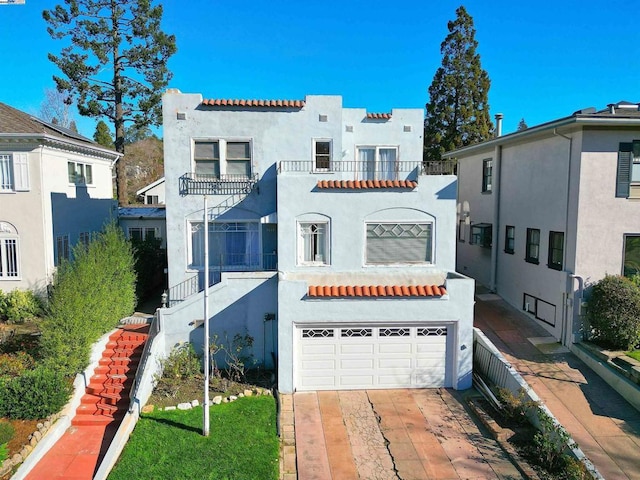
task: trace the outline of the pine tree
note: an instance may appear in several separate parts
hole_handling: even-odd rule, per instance
[[[101,120],[97,123],[95,132],[93,136],[94,141],[103,146],[107,148],[114,148],[114,142],[108,126],[104,121]]]
[[[527,129],[528,127],[528,126],[524,118],[521,118],[521,119],[517,127],[517,131],[522,131]]]
[[[48,24],[48,33],[55,39],[66,39],[70,44],[61,49],[60,55],[48,54],[49,59],[59,67],[64,77],[53,76],[59,91],[71,96],[77,103],[79,114],[86,116],[109,119],[113,123],[115,134],[115,150],[124,154],[125,142],[125,122],[132,122],[139,127],[147,125],[159,125],[161,121],[161,95],[172,76],[166,66],[168,58],[176,52],[175,37],[164,33],[160,27],[163,10],[161,5],[153,6],[151,0],[64,0],[64,4],[43,12],[43,17]],[[117,189],[119,203],[126,203],[126,183],[124,161],[116,164]]]
[[[429,88],[430,101],[426,105],[425,133],[424,137],[425,147],[425,161],[440,160],[444,152],[476,143],[491,137],[493,128],[489,113],[488,96],[490,80],[486,71],[481,68],[480,55],[476,52],[477,44],[473,19],[461,5],[456,11],[456,19],[448,23],[449,33],[441,45],[442,64],[436,72]]]

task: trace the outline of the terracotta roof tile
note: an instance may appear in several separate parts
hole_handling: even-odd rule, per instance
[[[367,113],[367,119],[377,119],[388,120],[392,118],[392,113]]]
[[[201,105],[208,106],[230,106],[253,107],[288,108],[301,108],[305,106],[305,100],[284,100],[280,99],[276,100],[250,99],[204,99]]]
[[[387,189],[394,188],[415,189],[418,185],[417,181],[405,180],[319,180],[317,183],[317,189]]]
[[[441,297],[448,294],[444,286],[430,285],[410,285],[395,285],[389,286],[375,285],[312,285],[308,289],[308,297],[312,297],[316,298],[325,297],[343,298],[382,297]]]

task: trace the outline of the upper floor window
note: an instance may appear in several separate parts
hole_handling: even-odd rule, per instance
[[[483,247],[487,248],[491,248],[492,244],[492,225],[485,223],[480,223],[471,226],[471,236],[470,243]]]
[[[147,195],[145,199],[147,201],[144,203],[151,205],[155,205],[159,203],[159,196],[157,195]]]
[[[624,250],[623,273],[624,276],[629,277],[640,274],[640,234],[624,235]]]
[[[513,254],[515,250],[515,227],[508,225],[505,228],[505,243],[504,252],[506,253]]]
[[[420,263],[432,263],[432,223],[367,223],[366,228],[366,264]]]
[[[482,190],[483,193],[490,193],[492,190],[492,159],[484,159],[483,162]]]
[[[9,224],[5,222],[0,222],[0,280],[14,280],[18,278],[20,274],[19,267],[19,238],[16,230]]]
[[[314,170],[319,171],[327,171],[331,169],[331,147],[332,145],[330,140],[314,140]]]
[[[539,262],[540,231],[539,229],[527,228],[526,241],[526,252],[525,261],[531,263],[538,264]]]
[[[616,197],[627,198],[640,198],[640,140],[634,140],[633,142],[623,143],[619,144],[616,186]]]
[[[251,173],[251,165],[250,146],[249,142],[227,142],[226,159],[227,174],[233,175],[237,175],[245,177],[249,177]]]
[[[195,142],[194,157],[195,169],[194,171],[196,175],[202,175],[213,176],[219,179],[220,173],[220,165],[219,142],[203,142],[197,141]]]
[[[299,222],[298,253],[298,264],[308,264],[325,265],[329,264],[329,245],[328,222]]]
[[[563,266],[564,232],[558,232],[550,231],[549,236],[548,267],[557,270],[562,270]]]
[[[358,170],[361,172],[362,180],[393,180],[397,179],[398,162],[398,147],[364,146],[357,148],[358,166]]]
[[[69,161],[68,164],[68,179],[69,183],[80,185],[93,185],[92,170],[92,166],[88,164],[81,163]]]
[[[29,190],[29,182],[28,157],[26,153],[16,153],[12,154],[0,154],[0,192],[26,191]]]

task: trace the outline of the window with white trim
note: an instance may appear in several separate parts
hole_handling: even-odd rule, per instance
[[[392,146],[362,146],[357,148],[358,169],[363,180],[396,180],[398,173],[398,147]]]
[[[19,261],[19,238],[16,230],[9,224],[5,222],[0,222],[0,280],[14,280],[18,279],[20,274]]]
[[[194,172],[196,175],[209,176],[219,178],[220,174],[220,164],[219,143],[216,141],[211,142],[203,141],[196,141],[194,151],[194,161],[195,165]]]
[[[157,195],[147,195],[146,197],[146,201],[145,203],[149,205],[155,205],[159,203],[159,196]]]
[[[30,187],[28,161],[28,153],[14,153],[12,154],[0,154],[0,192],[28,191]]]
[[[492,189],[492,159],[483,159],[483,165],[482,188],[482,193],[491,193]]]
[[[251,165],[250,142],[226,142],[226,159],[227,175],[239,176],[244,177],[249,177],[251,173]]]
[[[55,261],[56,266],[59,266],[63,260],[68,260],[70,257],[69,239],[69,235],[61,235],[56,237],[56,263]]]
[[[331,171],[331,158],[332,144],[331,140],[314,140],[314,171]]]
[[[241,270],[254,269],[261,264],[259,222],[213,222],[208,224],[209,230],[209,265],[223,270],[237,269]],[[200,269],[204,267],[204,223],[199,221],[190,223],[191,236],[189,256],[189,267],[193,269]]]
[[[221,139],[220,140],[202,141],[195,141],[194,148],[194,172],[197,178],[199,176],[204,180],[211,178],[228,178],[245,179],[251,176],[252,167],[251,162],[251,143],[248,141],[229,141]]]
[[[157,238],[159,232],[158,228],[152,227],[128,227],[128,239],[136,241],[140,241]]]
[[[366,228],[366,264],[432,263],[432,223],[367,223]]]
[[[328,222],[298,222],[298,264],[305,265],[329,265],[329,245]]]
[[[80,185],[93,185],[92,169],[92,165],[76,162],[68,161],[68,181],[73,184]]]

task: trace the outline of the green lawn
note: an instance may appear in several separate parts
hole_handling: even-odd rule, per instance
[[[636,360],[640,361],[640,350],[632,350],[634,351],[627,352],[626,355],[628,355],[630,357],[635,359]]]
[[[277,480],[279,444],[276,429],[276,412],[275,399],[270,396],[240,398],[232,403],[215,405],[210,408],[210,437],[202,437],[203,412],[201,406],[187,411],[158,411],[141,417],[120,458],[109,476],[109,480],[152,479],[163,480],[167,479],[264,480]]]

